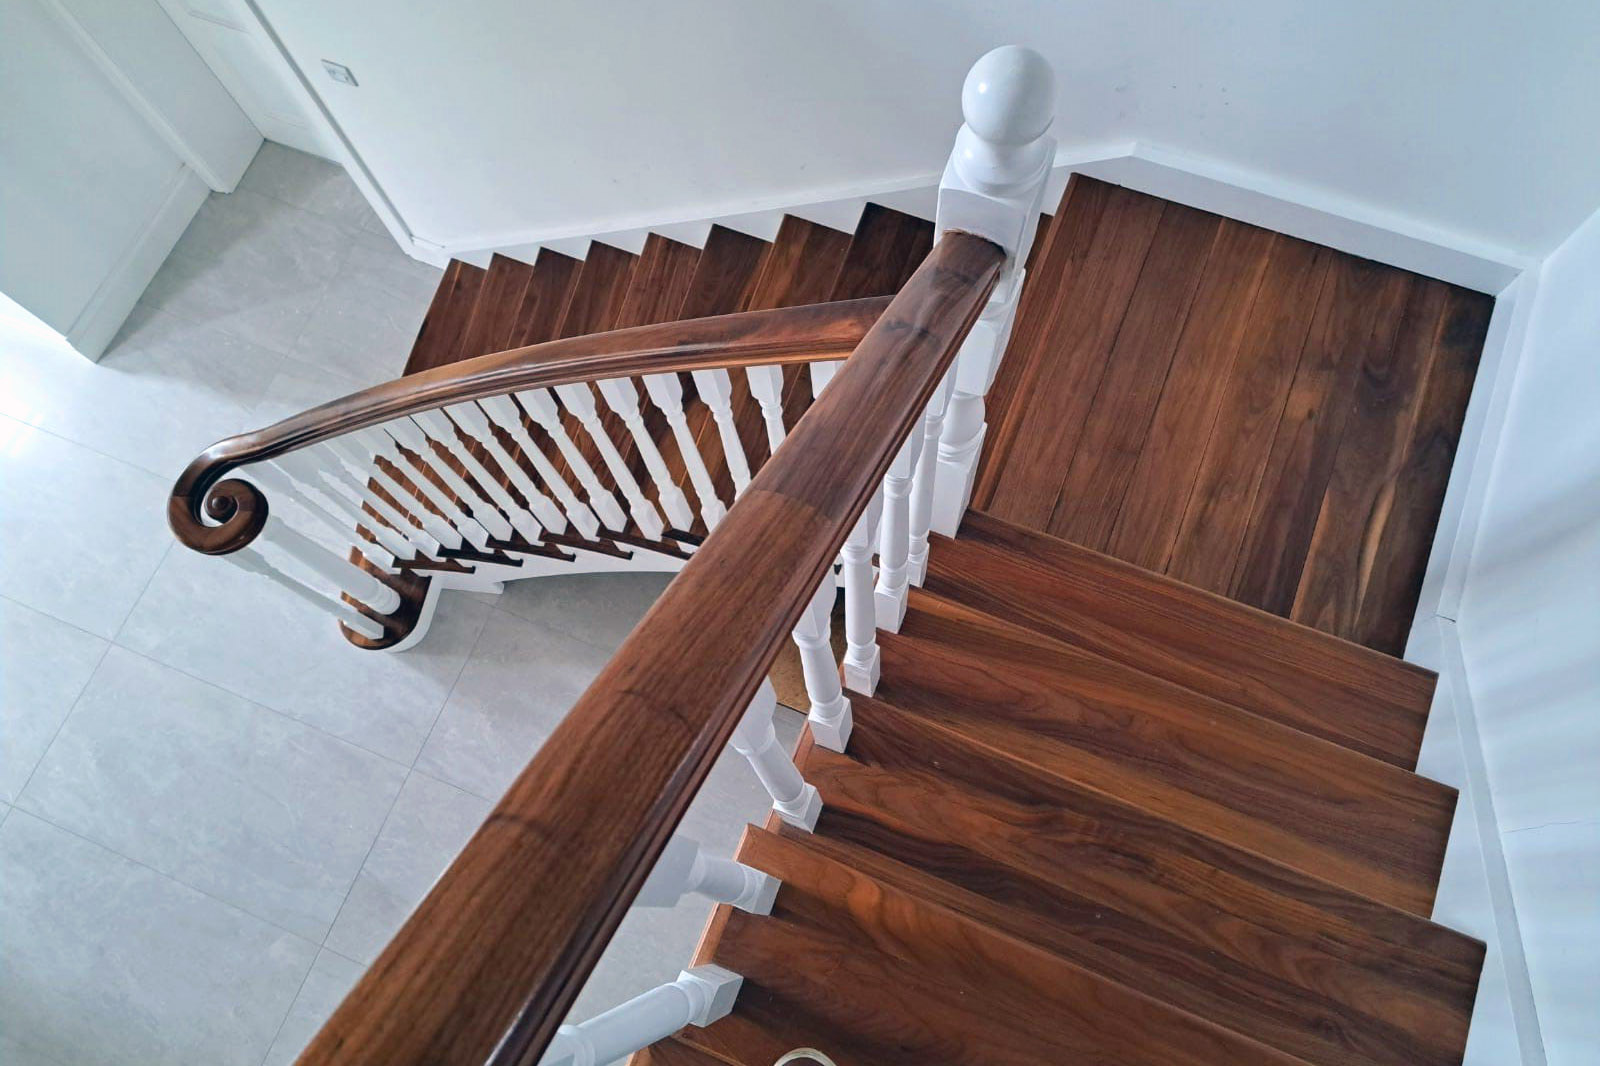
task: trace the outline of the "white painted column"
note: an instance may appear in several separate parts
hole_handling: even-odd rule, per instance
[[[634,906],[658,908],[675,906],[686,894],[695,893],[720,903],[725,903],[754,914],[766,914],[770,912],[779,884],[778,880],[770,875],[732,860],[708,853],[698,841],[675,833],[634,901]]]
[[[326,612],[353,631],[374,640],[380,639],[384,634],[383,627],[339,598],[312,587],[282,571],[251,545],[221,557],[246,572],[270,580],[318,609]]]
[[[815,787],[805,781],[790,756],[776,738],[773,722],[777,704],[775,693],[770,680],[764,680],[731,738],[732,747],[747,759],[774,802],[774,808],[784,820],[808,831],[813,830],[821,809],[820,795]]]
[[[583,487],[593,510],[606,528],[621,531],[628,525],[622,510],[612,493],[603,487],[592,467],[583,456],[563,424],[558,406],[548,389],[537,389],[516,393],[517,399],[535,422],[549,435]],[[586,385],[558,387],[558,392],[565,389],[564,401],[592,435],[600,432],[592,394]],[[640,520],[637,511],[634,516],[641,530],[654,537],[660,533],[649,533],[649,526]]]
[[[346,501],[339,498],[323,480],[316,462],[312,460],[297,474],[273,461],[252,464],[242,472],[245,476],[257,482],[267,495],[270,507],[281,510],[283,504],[296,508],[313,520],[335,541],[352,545],[371,563],[390,573],[397,572],[396,559],[410,558],[413,553],[407,541],[382,522],[360,512]],[[378,541],[375,545],[356,533],[357,526],[370,530]],[[309,459],[305,451],[293,454]]]
[[[883,510],[879,547],[880,568],[875,593],[877,627],[898,632],[905,614],[908,589],[907,565],[910,543],[910,497],[914,464],[922,440],[917,425],[896,454],[883,481]]]
[[[661,539],[666,527],[660,514],[644,495],[640,486],[602,425],[592,391],[587,383],[556,386],[556,391],[564,406],[573,413],[593,441],[615,482],[628,502],[630,515],[643,534],[651,539]],[[578,455],[578,460],[593,478],[593,471]],[[577,467],[569,456],[569,463]],[[687,501],[682,505],[687,511]]]
[[[434,471],[440,479],[470,511],[472,517],[495,538],[504,540],[512,538],[514,528],[508,519],[471,484],[448,463],[440,461],[427,442],[430,438],[438,442],[448,454],[475,478],[487,478],[481,466],[472,459],[464,444],[455,433],[453,424],[441,416],[435,421],[433,412],[426,412],[417,416],[395,419],[382,427],[401,444],[418,456],[430,460]]]
[[[539,1066],[606,1066],[669,1036],[688,1025],[707,1026],[729,1014],[742,984],[742,977],[722,967],[709,964],[682,971],[677,981],[657,987],[580,1024],[561,1026],[539,1062]]]
[[[332,439],[324,444],[335,461],[330,467],[338,467],[342,473],[331,470],[325,472],[326,479],[332,487],[358,506],[366,504],[423,555],[438,558],[442,547],[459,547],[462,542],[461,534],[427,509],[376,464],[372,450],[356,443],[353,436]],[[369,485],[369,481],[375,481],[405,512],[380,497]]]
[[[850,533],[841,552],[841,575],[845,590],[845,616],[846,650],[842,668],[845,684],[852,690],[869,696],[874,693],[880,674],[880,655],[876,640],[875,570],[872,564],[872,555],[877,541],[883,504],[881,487],[873,496],[867,508]]]
[[[401,601],[397,592],[371,574],[303,534],[269,513],[256,542],[280,552],[331,587],[348,595],[380,614],[390,614],[400,606]]]
[[[677,374],[646,375],[642,380],[652,401],[666,419],[675,439],[700,506],[701,515],[708,530],[714,527],[726,513],[726,507],[716,495],[711,478],[688,425],[684,409],[682,383]]]
[[[607,406],[622,419],[632,438],[656,488],[659,502],[673,528],[683,532],[692,529],[693,513],[683,492],[672,482],[664,461],[643,420],[637,389],[630,378],[614,378],[594,382]]]
[[[910,512],[910,537],[907,568],[909,583],[921,587],[926,573],[940,437],[947,405],[956,376],[953,367],[928,402],[921,425],[912,433],[920,433],[921,441],[913,477]]]
[[[1054,75],[1046,59],[1030,49],[1008,45],[987,53],[974,64],[963,86],[962,104],[964,120],[940,184],[935,234],[958,230],[980,235],[999,244],[1007,252],[1007,267],[986,308],[958,355],[956,381],[941,435],[930,523],[935,532],[953,535],[969,502],[977,458],[985,436],[984,400],[1004,350],[1021,285],[1022,269],[1034,238],[1045,184],[1054,159],[1055,141],[1047,135],[1054,118]]]
[[[817,743],[833,751],[844,752],[852,726],[852,708],[843,691],[831,644],[831,617],[836,598],[836,581],[831,567],[825,572],[817,591],[792,633],[800,654],[805,687],[810,704],[808,719],[813,736]]]
[[[715,422],[736,495],[742,493],[751,479],[749,465],[732,410],[732,382],[727,370],[718,369],[692,372],[691,376],[701,398],[710,410]]]
[[[560,475],[549,459],[536,444],[522,421],[523,412],[509,396],[499,396],[478,401],[479,406],[513,441],[533,464],[536,472],[560,504],[568,519],[583,537],[595,540],[599,529],[599,521],[593,510],[579,499],[564,477]],[[616,514],[620,529],[621,515],[619,507]],[[550,525],[551,529],[559,530],[558,526]]]
[[[375,428],[356,432],[355,436],[376,454],[388,460],[398,470],[405,472],[407,481],[421,495],[406,494],[432,505],[431,511],[425,505],[423,511],[437,512],[443,522],[479,551],[489,551],[490,531],[468,514],[428,476],[442,465],[429,462],[427,451],[418,452],[413,448],[411,456],[401,451],[390,434]],[[400,429],[402,433],[425,448],[421,433],[408,422]],[[388,491],[404,491],[399,483],[385,475],[380,481]],[[461,547],[459,543],[445,546]]]
[[[449,406],[443,410],[461,431],[480,444],[527,503],[527,510],[542,527],[556,534],[563,533],[567,525],[567,517],[539,488],[517,460],[501,443],[488,418],[477,404],[462,403]],[[520,510],[508,493],[501,506],[509,508],[508,514]]]
[[[747,377],[752,394],[757,401],[762,414],[767,435],[770,452],[775,453],[786,436],[786,429],[783,419],[783,367],[775,365],[747,367]]]

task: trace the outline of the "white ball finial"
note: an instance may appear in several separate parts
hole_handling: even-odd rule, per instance
[[[1022,46],[1009,45],[997,48],[980,57],[972,67],[963,85],[962,108],[966,124],[985,141],[1006,145],[1023,145],[1044,135],[1053,120],[1055,97],[1054,75],[1049,63],[1040,53]]]

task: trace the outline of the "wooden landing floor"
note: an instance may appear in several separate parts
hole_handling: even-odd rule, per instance
[[[1409,630],[1492,306],[1492,297],[1090,179],[1074,177],[1035,257],[1009,350],[991,395],[990,430],[973,500],[975,507],[1398,656]]]

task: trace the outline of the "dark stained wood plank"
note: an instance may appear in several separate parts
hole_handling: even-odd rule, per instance
[[[558,338],[560,324],[572,295],[583,261],[546,249],[541,249],[533,265],[533,274],[526,288],[510,333],[506,339],[509,348],[543,343]]]
[[[1493,306],[1493,297],[1451,286],[1437,343],[1431,358],[1413,421],[1407,432],[1406,453],[1392,491],[1375,505],[1385,516],[1381,532],[1363,564],[1369,574],[1352,639],[1397,656],[1403,651],[1416,605]]]
[[[955,541],[941,538],[931,555],[925,590],[1017,623],[1211,697],[1408,769],[1414,765],[1437,677],[1429,671],[1051,537],[970,511]]]
[[[1157,816],[1420,915],[1431,909],[1456,800],[1454,790],[1366,756],[995,618],[937,598],[920,594],[898,634],[880,634],[883,674],[878,699],[1053,773],[1129,802]]]
[[[1314,1062],[1448,1063],[1459,1061],[1484,948],[1468,937],[1170,824],[1001,756],[910,714],[867,700],[858,729],[862,750],[848,757],[810,747],[802,753],[806,775],[823,791],[824,807],[812,845],[881,880],[1028,940],[1107,977]],[[748,837],[739,857],[766,868]]]
[[[1163,571],[1169,559],[1220,402],[1228,382],[1275,238],[1270,232],[1224,218],[1191,309],[1106,548],[1110,554],[1152,570]]]
[[[1113,187],[1108,184],[1072,174],[1057,212],[1032,249],[1011,337],[986,400],[987,429],[974,485],[972,505],[983,510],[991,507],[1002,470],[1006,468],[1024,416],[1036,391],[1034,382],[1049,354],[1044,338],[1090,252],[1093,237]]]
[[[1411,275],[1342,253],[1335,259],[1277,427],[1229,591],[1232,598],[1281,616],[1289,613],[1349,411],[1353,384],[1364,359],[1392,347],[1411,284]]]
[[[674,1039],[668,1038],[636,1053],[627,1060],[627,1066],[726,1066],[725,1060]]]
[[[1041,329],[1026,333],[1027,346],[1019,349],[1014,335],[1011,352],[1039,363],[1028,387],[1027,402],[991,500],[984,506],[993,514],[1032,528],[1045,528],[1059,501],[1067,470],[1075,455],[1087,415],[1164,208],[1163,200],[1113,187],[1083,263]]]
[[[461,260],[452,260],[447,266],[421,325],[403,373],[409,375],[447,365],[458,360],[460,345],[486,271]]]
[[[713,958],[787,1001],[806,1004],[833,1031],[876,1045],[877,1062],[999,1065],[1089,1062],[1183,1066],[1246,1062],[1291,1066],[1296,1060],[1105,979],[1055,955],[775,835],[750,832],[738,855],[781,871],[784,883],[771,918],[731,912]]]
[[[1330,250],[1280,235],[1276,238],[1208,439],[1198,447],[1203,453],[1187,503],[1169,521],[1182,519],[1165,571],[1172,577],[1214,592],[1227,594],[1271,445],[1334,255]]]
[[[1173,203],[1166,204],[1123,317],[1050,520],[1044,527],[1052,534],[1098,549],[1104,549],[1118,516],[1186,320],[1218,235],[1220,217]]]
[[[1419,278],[1412,287],[1395,343],[1386,350],[1375,346],[1363,354],[1353,386],[1352,406],[1329,476],[1289,617],[1298,622],[1351,639],[1356,634],[1360,605],[1371,577],[1371,552],[1380,538],[1396,488],[1394,481],[1404,454],[1406,430],[1413,421],[1421,381],[1441,327],[1448,288],[1441,282]]]
[[[513,347],[509,342],[524,295],[533,275],[533,268],[530,264],[496,253],[492,258],[459,347],[463,359]]]
[[[869,202],[864,208],[829,299],[840,300],[894,294],[910,276],[933,245],[933,223]]]

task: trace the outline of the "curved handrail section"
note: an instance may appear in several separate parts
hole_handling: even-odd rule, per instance
[[[255,432],[239,435],[214,444],[189,464],[177,480],[168,502],[168,521],[179,542],[203,554],[227,554],[248,545],[260,532],[267,517],[267,500],[252,483],[225,476],[242,465],[268,459],[401,416],[520,390],[637,375],[844,359],[858,345],[890,304],[888,296],[670,322],[565,339],[489,354],[397,379],[332,401]]]
[[[879,318],[871,304],[833,322],[840,338],[870,315],[875,320],[847,361],[515,781],[475,835],[302,1055],[302,1065],[534,1064],[555,1032],[821,581],[950,365],[1002,273],[1006,255],[999,246],[968,233],[946,234]]]

